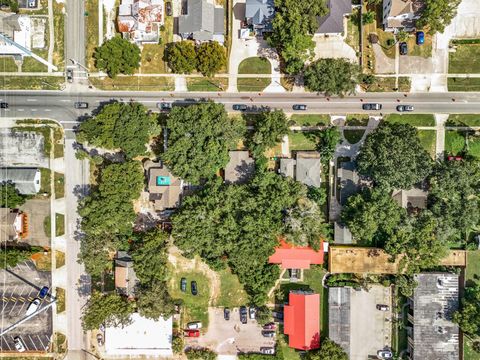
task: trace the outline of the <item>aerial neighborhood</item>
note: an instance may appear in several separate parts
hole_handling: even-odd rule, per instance
[[[0,359],[44,359],[309,360],[480,360],[480,1],[469,0],[0,0],[0,280]]]

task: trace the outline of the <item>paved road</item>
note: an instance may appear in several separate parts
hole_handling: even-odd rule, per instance
[[[85,67],[85,25],[84,4],[84,0],[67,0],[66,7],[66,28],[65,39],[65,59],[67,65],[73,65],[71,58]],[[77,68],[78,72],[75,72],[75,76],[79,76],[83,77],[84,73],[83,69]]]

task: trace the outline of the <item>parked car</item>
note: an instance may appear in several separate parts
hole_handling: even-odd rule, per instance
[[[42,287],[39,293],[38,297],[41,299],[46,298],[44,297],[48,294],[49,288],[50,287],[45,286],[43,287]]]
[[[172,16],[172,3],[170,2],[166,2],[166,12],[167,16]]]
[[[89,106],[90,105],[86,102],[75,102],[74,105],[75,108],[78,109],[87,109]]]
[[[103,336],[101,333],[98,333],[96,337],[97,343],[99,346],[103,346],[104,345],[104,341]]]
[[[161,103],[157,103],[157,108],[158,108],[162,111],[170,111],[172,108],[172,103],[168,102],[159,102]]]
[[[234,104],[232,107],[233,110],[238,111],[246,111],[248,109],[247,105],[243,104]]]
[[[73,83],[73,70],[71,69],[67,69],[66,73],[67,79],[67,80],[69,83]]]
[[[247,322],[247,308],[245,306],[241,306],[239,310],[240,318],[240,320],[242,324],[246,324]]]
[[[262,330],[262,336],[267,337],[269,337],[270,338],[275,336],[275,331],[270,331]]]
[[[15,347],[18,352],[25,352],[26,350],[25,346],[23,342],[20,337],[16,336],[18,337],[13,338]]]
[[[416,34],[416,43],[417,45],[421,45],[424,44],[425,40],[425,36],[423,31],[418,31]]]
[[[380,350],[378,351],[377,352],[377,358],[380,359],[392,359],[393,357],[393,355],[391,351],[389,350]]]
[[[407,55],[408,53],[408,47],[406,42],[401,42],[400,44],[399,42],[399,47],[400,55]]]
[[[224,307],[224,319],[228,321],[229,319],[230,321],[230,309],[226,307],[225,309]]]
[[[272,316],[276,319],[283,320],[283,312],[273,311],[272,314]]]
[[[367,104],[363,104],[362,107],[363,110],[380,110],[382,109],[382,105],[377,103],[365,103]]]
[[[261,347],[260,349],[260,353],[263,354],[271,354],[271,355],[275,354],[275,348],[271,347]]]
[[[397,111],[400,112],[409,112],[414,111],[414,106],[412,105],[398,105],[396,108]]]
[[[9,106],[7,102],[0,102],[0,108],[5,109],[7,109]]]
[[[200,331],[198,330],[185,330],[184,332],[184,336],[187,337],[199,337],[200,335]]]
[[[448,156],[447,159],[449,161],[460,161],[464,159],[460,156]]]
[[[28,307],[26,312],[26,316],[28,316],[36,312],[40,306],[41,300],[37,298],[35,298],[30,304]]]
[[[387,311],[389,310],[389,306],[387,305],[381,304],[377,304],[376,306],[377,310],[383,311]]]
[[[192,295],[196,296],[198,294],[198,290],[196,281],[191,281],[191,291]]]
[[[276,328],[276,324],[272,322],[268,323],[263,326],[263,329],[268,330],[275,330]]]
[[[186,278],[182,277],[180,283],[180,288],[182,292],[186,292],[187,282]]]
[[[187,323],[187,329],[190,330],[194,330],[201,329],[202,327],[202,323],[198,321],[196,322],[191,322]]]
[[[307,110],[307,105],[303,104],[294,104],[292,107],[293,110]]]
[[[252,307],[250,307],[249,310],[249,318],[251,319],[255,319],[256,317],[256,308]]]

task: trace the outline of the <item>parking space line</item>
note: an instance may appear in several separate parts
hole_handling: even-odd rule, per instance
[[[5,344],[8,348],[8,350],[11,350],[10,344],[4,336],[2,339]],[[12,340],[13,342],[13,338],[12,336]]]
[[[39,350],[38,349],[35,343],[31,337],[32,336],[28,335],[29,338],[35,348],[35,350]]]
[[[49,344],[48,345],[48,342],[46,346],[42,340],[42,339],[38,334],[37,336],[42,347],[42,349],[46,349],[45,350],[47,349]]]

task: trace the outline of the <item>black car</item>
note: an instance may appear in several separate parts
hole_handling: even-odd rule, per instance
[[[228,321],[229,319],[230,321],[230,309],[228,308],[224,308],[224,319]]]
[[[363,110],[380,110],[382,109],[382,105],[377,103],[365,103],[367,104],[363,104],[362,107]]]
[[[198,290],[196,281],[191,281],[191,291],[192,295],[196,296],[198,294]]]
[[[235,104],[232,106],[233,110],[238,111],[246,111],[248,109],[247,105],[243,104]]]
[[[67,80],[69,83],[73,83],[73,70],[71,69],[67,69],[66,73],[67,79]]]
[[[88,103],[86,102],[75,102],[74,105],[75,108],[78,109],[87,109],[88,107]]]
[[[396,108],[397,111],[400,112],[409,112],[414,111],[414,106],[412,105],[398,105]]]
[[[293,110],[307,110],[307,105],[303,104],[294,104],[292,107]]]
[[[180,283],[180,288],[182,292],[186,292],[187,284],[187,282],[186,278],[182,277]]]
[[[0,102],[0,108],[4,109],[8,109],[8,103],[4,102]]]
[[[166,5],[166,12],[167,16],[172,16],[172,4],[171,2],[167,2]]]
[[[247,314],[247,308],[245,306],[241,306],[239,310],[240,316],[240,320],[242,324],[246,324],[247,322],[248,315]]]
[[[275,331],[270,331],[262,330],[262,336],[267,337],[274,337],[275,335]]]
[[[406,42],[401,42],[399,45],[400,55],[407,55],[408,53],[408,47]]]

